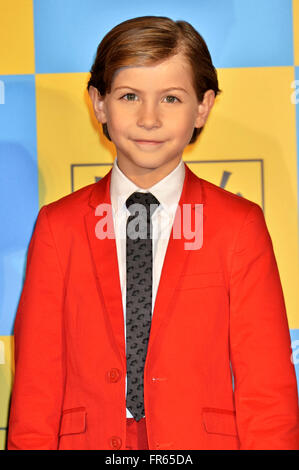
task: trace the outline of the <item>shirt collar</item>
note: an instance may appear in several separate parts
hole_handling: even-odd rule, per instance
[[[128,197],[135,191],[146,192],[151,192],[159,201],[162,208],[171,214],[179,201],[183,186],[185,175],[185,167],[182,159],[174,170],[156,184],[151,187],[146,189],[140,188],[134,183],[122,172],[118,166],[116,156],[113,166],[111,175],[110,192],[112,207],[115,214],[117,214],[118,210],[127,209],[125,203]]]

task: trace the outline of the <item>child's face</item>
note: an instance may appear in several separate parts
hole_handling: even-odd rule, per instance
[[[127,176],[144,187],[160,180],[176,167],[182,156],[184,148],[188,145],[193,133],[194,127],[203,127],[214,101],[214,93],[211,89],[206,93],[203,102],[199,104],[192,82],[191,68],[183,55],[179,54],[153,66],[134,66],[121,68],[116,73],[113,79],[111,91],[102,101],[98,92],[95,88],[90,94],[98,120],[102,123],[107,123],[109,134],[117,150],[118,165]]]

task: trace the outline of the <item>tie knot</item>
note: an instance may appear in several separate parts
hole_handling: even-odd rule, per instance
[[[160,203],[157,199],[152,193],[148,192],[144,193],[145,192],[135,192],[130,195],[126,201],[126,206],[132,214],[136,211],[130,208],[134,204],[139,204],[145,207],[147,211],[147,215],[148,214],[152,215]]]

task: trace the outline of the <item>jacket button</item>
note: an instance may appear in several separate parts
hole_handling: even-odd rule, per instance
[[[121,372],[120,370],[116,368],[113,368],[107,372],[107,377],[109,382],[111,383],[115,383],[119,381],[121,377]]]
[[[117,450],[121,448],[122,443],[122,439],[120,437],[116,436],[112,436],[110,440],[110,444],[112,448],[113,449]]]

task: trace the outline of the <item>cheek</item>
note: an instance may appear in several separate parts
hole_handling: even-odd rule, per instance
[[[193,132],[194,125],[194,121],[191,111],[189,114],[188,112],[184,113],[176,113],[174,112],[170,115],[169,120],[169,126],[176,132],[180,135],[184,135],[192,130]]]
[[[114,110],[109,110],[109,112],[107,115],[107,122],[108,126],[112,133],[115,132],[119,134],[123,132],[126,128],[127,121],[121,113],[113,111]]]

